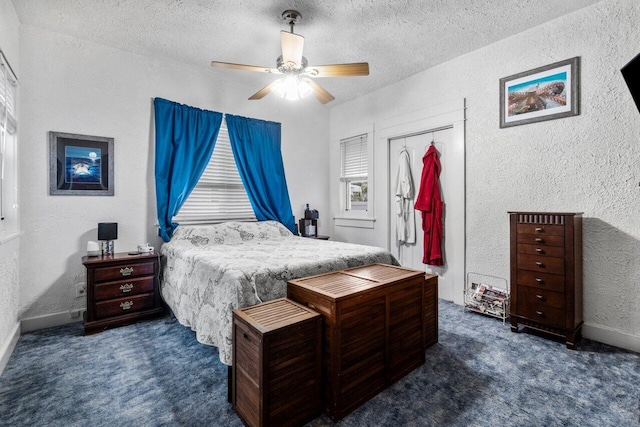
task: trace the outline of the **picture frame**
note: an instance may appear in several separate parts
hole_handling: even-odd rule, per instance
[[[50,162],[49,166],[50,176],[49,195],[55,195],[110,196],[114,196],[114,139],[109,137],[93,136],[49,131],[49,142]]]
[[[516,74],[500,79],[500,128],[504,128],[538,122],[579,115],[580,81],[580,57],[575,57]]]

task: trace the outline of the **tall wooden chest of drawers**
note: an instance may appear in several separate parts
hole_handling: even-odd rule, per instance
[[[235,310],[233,314],[233,355],[234,363],[232,377],[233,385],[232,400],[233,408],[245,424],[252,427],[275,426],[299,426],[321,414],[321,318],[319,314],[286,298],[282,298],[253,306]]]
[[[121,326],[164,314],[164,308],[160,297],[158,273],[159,269],[159,255],[155,253],[132,255],[125,253],[117,253],[113,255],[90,257],[85,256],[81,259],[87,270],[87,309],[84,330],[85,334],[89,334],[99,332],[110,327]]]
[[[580,338],[583,321],[582,298],[582,218],[580,213],[509,212],[510,218],[511,272],[511,330],[518,333],[518,324],[563,337],[567,347],[573,349]]]
[[[323,404],[325,413],[335,421],[343,417],[392,383],[425,362],[424,325],[423,307],[425,274],[421,271],[381,264],[372,264],[289,281],[287,288],[287,297],[299,302],[320,313],[323,318]]]

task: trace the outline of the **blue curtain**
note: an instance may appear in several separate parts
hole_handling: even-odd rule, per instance
[[[166,243],[170,240],[173,233],[178,224],[172,221],[172,217],[177,213],[199,180],[211,157],[223,117],[222,113],[204,110],[180,104],[161,98],[155,98],[154,102],[155,112],[155,132],[156,136],[155,159],[155,169],[157,212],[159,224],[159,235]]]
[[[257,219],[261,221],[266,220],[275,220],[280,222],[293,232],[295,230],[292,210],[286,182],[281,152],[281,124],[226,114],[226,120],[230,141],[237,167]]]

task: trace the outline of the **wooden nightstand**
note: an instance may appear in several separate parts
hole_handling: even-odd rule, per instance
[[[330,238],[330,236],[321,235],[317,235],[315,236],[302,236],[302,237],[314,239],[323,240],[329,240]]]
[[[164,308],[161,300],[159,286],[159,254],[155,253],[132,255],[125,253],[117,253],[111,256],[82,257],[82,261],[87,270],[87,309],[84,327],[85,335],[100,332],[110,327],[115,327],[133,323],[140,320],[154,317],[164,314]]]

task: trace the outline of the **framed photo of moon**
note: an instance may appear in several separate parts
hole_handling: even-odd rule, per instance
[[[71,195],[114,196],[114,175],[113,154],[114,138],[84,135],[49,131],[50,171],[49,195]]]

